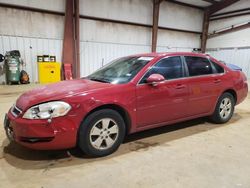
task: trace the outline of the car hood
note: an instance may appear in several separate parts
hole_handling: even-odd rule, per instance
[[[85,79],[79,79],[77,80],[63,81],[55,84],[51,84],[37,88],[30,91],[26,92],[19,97],[16,103],[17,107],[23,110],[37,104],[49,101],[59,100],[64,98],[73,96],[79,94],[92,92],[96,90],[109,88],[114,86],[113,84],[98,82],[93,81]]]

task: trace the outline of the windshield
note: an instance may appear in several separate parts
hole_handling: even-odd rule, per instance
[[[85,78],[95,81],[118,84],[126,83],[133,79],[138,72],[149,62],[154,58],[152,57],[125,57],[116,60],[107,65],[88,76]]]

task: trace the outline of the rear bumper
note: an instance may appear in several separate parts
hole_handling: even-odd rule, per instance
[[[241,103],[247,96],[248,94],[248,85],[247,81],[244,81],[242,85],[241,83],[236,90],[237,92],[237,104]]]
[[[32,120],[24,119],[20,117],[14,117],[10,111],[6,116],[4,124],[7,136],[11,140],[13,140],[19,144],[32,149],[41,150],[51,150],[64,149],[71,148],[76,146],[77,132],[77,126],[75,122],[66,116],[52,119],[51,124],[46,120]]]

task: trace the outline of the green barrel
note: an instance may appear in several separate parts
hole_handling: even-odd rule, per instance
[[[20,59],[19,57],[11,56],[5,56],[5,66],[6,76],[6,80],[7,84],[17,83],[20,84],[20,63],[21,65]]]

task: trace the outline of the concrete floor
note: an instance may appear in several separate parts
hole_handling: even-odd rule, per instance
[[[250,188],[250,94],[248,98],[241,104],[236,107],[235,113],[231,121],[223,125],[216,125],[209,123],[203,118],[148,131],[129,136],[116,153],[107,157],[92,159],[82,155],[78,150],[60,151],[33,151],[14,144],[10,144],[5,136],[3,128],[0,129],[0,188],[10,188],[14,187],[19,188],[50,188],[75,187],[73,188],[92,187],[166,187],[177,188],[175,187],[209,188],[213,187],[226,188]],[[3,122],[4,114],[22,92],[32,88],[38,87],[38,85],[25,85],[21,86],[0,86],[0,126],[3,127]]]

